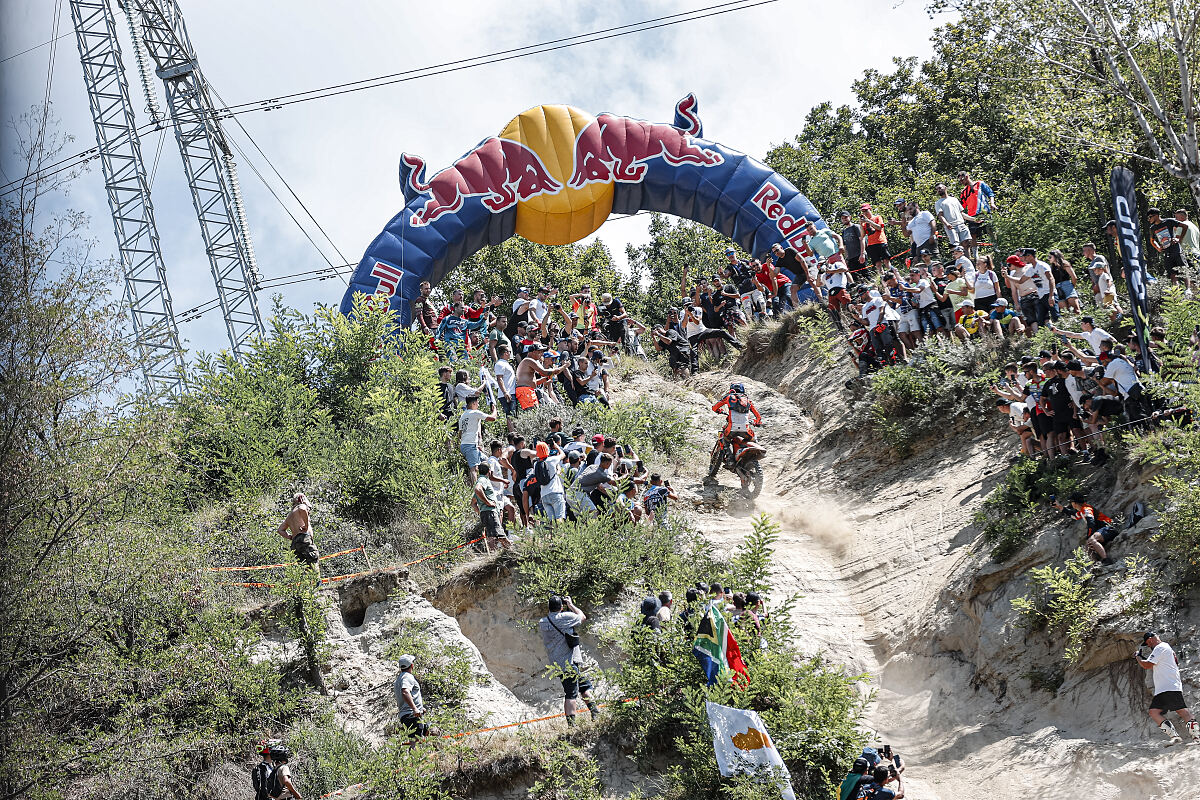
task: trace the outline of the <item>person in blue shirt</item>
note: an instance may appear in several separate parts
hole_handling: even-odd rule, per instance
[[[442,319],[437,328],[434,335],[435,340],[442,343],[451,360],[455,360],[456,354],[465,350],[467,331],[487,330],[487,317],[482,317],[473,321],[467,320],[464,316],[464,308],[462,302],[455,302],[449,314]]]
[[[1020,336],[1024,331],[1024,327],[1019,316],[1009,307],[1007,299],[999,298],[995,302],[991,311],[988,316],[993,333],[998,337],[1003,337],[1006,333]]]

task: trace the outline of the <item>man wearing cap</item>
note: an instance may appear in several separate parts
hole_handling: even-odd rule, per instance
[[[399,657],[400,674],[394,683],[394,692],[400,713],[400,723],[408,732],[409,736],[427,736],[431,734],[430,726],[422,720],[425,710],[420,685],[413,674],[414,656],[410,654],[404,654]]]
[[[988,316],[990,321],[993,332],[997,337],[1003,338],[1006,334],[1016,336],[1022,334],[1024,330],[1020,317],[1010,308],[1007,298],[996,299]]]
[[[839,791],[839,800],[855,800],[859,795],[859,784],[868,782],[867,774],[870,769],[870,764],[866,758],[859,757],[854,762],[850,771],[841,784]]]
[[[564,713],[568,727],[575,727],[576,700],[582,696],[594,720],[600,711],[592,697],[590,680],[582,673],[583,656],[576,628],[587,619],[585,614],[574,605],[570,596],[549,596],[547,607],[549,613],[539,621],[538,625],[550,663],[549,668],[558,672],[564,692]]]
[[[867,251],[867,256],[871,265],[886,270],[891,268],[891,255],[887,245],[887,238],[882,217],[873,213],[871,205],[864,202],[860,208],[860,223],[866,235]]]
[[[1150,653],[1143,659],[1140,648],[1133,656],[1143,669],[1152,670],[1154,693],[1148,714],[1168,738],[1165,747],[1178,743],[1181,739],[1175,729],[1166,718],[1166,714],[1174,710],[1185,723],[1187,730],[1194,742],[1200,743],[1200,727],[1183,700],[1182,684],[1176,655],[1170,645],[1160,639],[1155,632],[1146,632],[1143,637],[1143,648],[1151,648]]]
[[[530,288],[521,286],[517,291],[517,296],[512,305],[512,312],[509,316],[507,333],[509,337],[515,339],[517,335],[517,326],[523,323],[528,325],[533,306],[533,301],[530,297]]]
[[[965,219],[962,205],[958,198],[949,195],[948,188],[943,182],[934,187],[939,199],[935,203],[935,212],[938,219],[945,228],[948,242],[953,245],[962,245],[966,247],[969,242],[972,250],[971,257],[975,257],[976,248]]]

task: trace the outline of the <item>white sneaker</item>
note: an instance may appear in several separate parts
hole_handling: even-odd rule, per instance
[[[1163,747],[1169,747],[1182,742],[1182,738],[1178,734],[1172,725],[1169,721],[1164,721],[1159,727],[1168,738],[1166,742],[1163,743]]]

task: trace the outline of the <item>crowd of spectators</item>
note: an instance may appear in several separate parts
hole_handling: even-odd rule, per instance
[[[1103,431],[1117,418],[1142,418],[1152,412],[1135,365],[1141,350],[1118,298],[1117,285],[1125,279],[1092,242],[1083,245],[1077,256],[1022,247],[1001,258],[990,241],[996,196],[987,184],[962,171],[957,194],[940,183],[930,211],[917,200],[898,199],[887,216],[868,204],[836,214],[841,225],[823,230],[808,222],[790,247],[776,242],[768,252],[746,256],[730,246],[721,267],[696,276],[694,265],[684,264],[678,300],[663,311],[663,324],[650,325],[633,317],[621,299],[605,291],[595,298],[588,285],[569,295],[551,286],[519,287],[512,302],[475,290],[468,304],[459,289],[438,309],[427,282],[411,305],[413,329],[424,333],[438,354],[443,418],[457,420],[460,446],[485,524],[503,543],[506,525],[528,528],[539,515],[553,521],[615,508],[636,523],[656,516],[645,503],[670,488],[656,483],[633,454],[599,432],[553,431],[529,443],[511,433],[516,415],[546,405],[608,404],[610,371],[621,358],[646,358],[643,342],[664,353],[672,373],[681,378],[698,371],[703,353],[718,357],[739,348],[741,327],[814,303],[846,337],[847,351],[859,374],[910,361],[911,351],[927,340],[968,346],[985,338],[1032,337],[1045,327],[1057,335],[1053,347],[1009,364],[995,387],[997,408],[1006,415],[1025,455],[1103,463],[1107,456]],[[1182,209],[1169,219],[1150,208],[1147,228],[1153,246],[1162,253],[1162,278],[1187,284],[1200,259],[1200,231]],[[480,423],[502,421],[509,433],[495,439],[485,436]],[[1150,362],[1165,339],[1162,329],[1150,330]],[[905,231],[901,250],[888,240],[887,229]],[[1110,222],[1107,248],[1121,246]]]

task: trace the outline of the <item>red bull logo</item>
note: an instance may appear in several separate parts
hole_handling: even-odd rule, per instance
[[[574,148],[574,171],[567,185],[577,188],[596,182],[606,183],[613,180],[626,183],[638,183],[645,177],[647,160],[660,157],[672,165],[692,164],[714,166],[723,163],[723,157],[714,150],[695,145],[691,140],[693,134],[699,131],[700,123],[694,112],[695,95],[688,95],[676,106],[677,116],[687,119],[692,123],[689,129],[681,129],[672,125],[651,123],[623,116],[602,114],[579,134]]]
[[[428,182],[424,181],[425,161],[418,156],[403,153],[401,171],[408,188],[417,194],[429,194],[429,199],[419,212],[412,215],[411,224],[415,226],[427,225],[446,213],[459,211],[467,197],[481,197],[485,206],[494,213],[504,211],[520,202],[545,193],[557,193],[563,185],[551,176],[538,154],[520,142],[491,136],[448,167],[439,172]]]
[[[468,198],[477,197],[490,212],[498,213],[517,206],[516,232],[535,242],[560,245],[583,238],[596,230],[611,213],[614,183],[636,183],[645,179],[648,161],[659,158],[672,165],[717,166],[725,161],[718,151],[696,144],[692,139],[702,131],[694,95],[689,94],[676,105],[676,125],[660,124],[612,114],[591,115],[566,105],[542,106],[521,113],[496,136],[487,139],[426,182],[424,159],[411,154],[402,155],[400,173],[406,199],[411,202],[424,194],[426,201],[410,216],[409,224],[415,227],[427,226],[444,215],[459,212]]]

